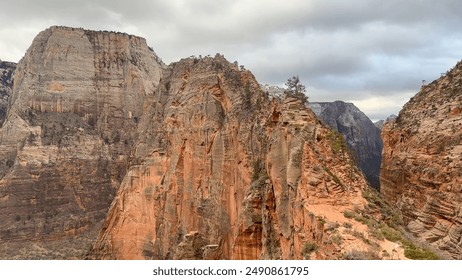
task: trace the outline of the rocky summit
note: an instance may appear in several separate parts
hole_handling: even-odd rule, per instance
[[[379,180],[381,159],[382,147],[382,140],[380,135],[380,131],[367,116],[352,103],[348,103],[341,101],[333,102],[311,102],[309,106],[321,120],[344,136],[347,144],[348,148],[352,150],[359,167],[365,175],[370,185],[379,190]]]
[[[387,200],[394,204],[403,212],[406,228],[424,242],[431,244],[436,248],[449,254],[451,258],[462,259],[462,213],[461,209],[462,201],[462,104],[462,63],[459,63],[445,75],[422,88],[404,107],[394,121],[387,122],[382,131],[384,145],[381,175],[381,191]]]
[[[40,33],[15,69],[13,90],[8,98],[5,120],[0,130],[0,257],[6,259],[329,259],[401,259],[409,257],[409,245],[398,231],[399,217],[369,186],[341,138],[298,99],[285,97],[273,98],[263,91],[251,72],[228,61],[220,54],[200,58],[192,57],[165,65],[147,45],[145,39],[123,33],[90,31],[82,29],[54,26]]]

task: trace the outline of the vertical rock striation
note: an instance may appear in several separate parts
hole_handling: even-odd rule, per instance
[[[133,164],[124,179],[113,203],[98,239],[93,248],[91,258],[128,259],[192,259],[301,259],[307,256],[305,244],[313,242],[322,246],[329,236],[325,235],[321,217],[333,212],[340,217],[344,209],[362,208],[365,203],[361,195],[366,182],[347,154],[334,149],[327,135],[332,131],[320,123],[314,114],[296,99],[270,100],[263,92],[252,74],[225,60],[220,54],[213,58],[185,59],[173,64],[167,69],[150,106],[139,123],[139,137],[134,154]],[[341,253],[330,244],[318,251],[316,258],[333,258]]]
[[[144,39],[126,34],[109,32],[96,32],[79,29],[60,27],[51,27],[38,35],[16,69],[14,86],[6,119],[0,132],[0,218],[2,225],[0,232],[1,250],[3,256],[26,258],[67,258],[82,255],[88,247],[88,242],[77,238],[88,233],[97,231],[97,226],[104,218],[117,189],[125,174],[133,141],[137,136],[136,127],[143,113],[145,102],[158,86],[162,73],[162,63],[148,47]],[[36,242],[43,248],[45,242],[48,249],[33,255],[31,250],[19,251],[18,248],[26,248],[29,242]],[[55,241],[67,236],[69,243],[53,245]]]
[[[439,249],[448,253],[453,259],[461,259],[462,247],[462,214],[461,210],[462,200],[462,101],[462,64],[458,63],[455,67],[444,76],[421,89],[403,108],[396,120],[385,124],[382,133],[384,144],[381,174],[381,191],[388,200],[398,206],[403,213],[408,230],[424,241],[430,243]]]

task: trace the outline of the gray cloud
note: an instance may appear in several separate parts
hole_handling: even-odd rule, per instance
[[[42,0],[16,0],[3,3],[0,12],[0,59],[18,61],[37,33],[51,25],[64,25],[99,30],[116,30],[145,37],[161,58],[168,63],[191,55],[223,53],[230,60],[243,64],[254,73],[260,82],[283,85],[287,77],[297,74],[307,86],[311,100],[332,101],[338,99],[358,102],[360,108],[375,118],[398,112],[400,106],[418,91],[422,80],[432,81],[462,58],[462,18],[459,13],[462,9],[462,2],[457,0],[430,1],[426,0],[399,1],[367,0],[346,1],[342,0],[287,0],[189,0],[137,0],[125,1],[103,0]]]

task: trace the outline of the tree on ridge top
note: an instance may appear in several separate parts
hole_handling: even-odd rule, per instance
[[[305,104],[308,100],[308,98],[305,93],[306,93],[306,89],[304,85],[300,82],[299,75],[289,78],[285,84],[287,88],[284,91],[285,96],[288,97],[292,97],[300,100]]]

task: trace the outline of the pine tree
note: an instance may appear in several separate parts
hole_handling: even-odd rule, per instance
[[[291,97],[296,98],[300,100],[305,104],[308,100],[308,98],[305,93],[306,93],[306,89],[304,85],[302,84],[301,83],[299,78],[298,75],[296,76],[291,77],[293,78],[289,78],[285,84],[287,88],[284,92],[286,97]]]

